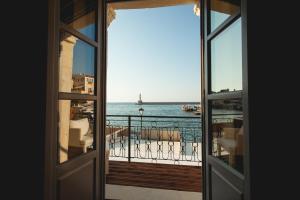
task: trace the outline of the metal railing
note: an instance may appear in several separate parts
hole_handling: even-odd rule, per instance
[[[109,149],[110,160],[126,160],[129,162],[150,162],[172,164],[195,165],[200,165],[201,161],[201,117],[195,117],[163,116],[149,116],[127,115],[107,115],[106,136],[106,141],[107,149]]]
[[[201,116],[192,117],[170,116],[150,116],[128,115],[107,115],[106,132],[106,147],[109,152],[109,160],[119,160],[131,162],[150,162],[170,164],[193,165],[201,165],[202,160],[201,145],[202,134],[201,131]],[[232,124],[234,118],[242,115],[240,114],[215,114],[212,119],[215,129]],[[218,132],[221,130],[213,130],[212,131]]]

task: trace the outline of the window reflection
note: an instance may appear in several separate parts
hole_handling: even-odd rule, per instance
[[[244,133],[243,126],[242,103],[242,99],[232,99],[230,100],[215,100],[211,102],[212,110],[212,155],[218,158],[237,170],[243,174],[243,143]]]
[[[65,32],[61,34],[60,50],[59,73],[59,92],[68,92],[94,95],[95,81],[94,77],[95,71],[95,48],[88,44],[73,36]]]
[[[240,6],[240,0],[211,0],[210,3],[211,8],[210,12],[211,24],[211,31],[213,31],[215,29],[221,24],[229,17],[237,12]]]
[[[96,20],[95,12],[97,5],[97,1],[95,0],[61,0],[61,21],[69,27],[74,29],[85,35],[90,38],[90,39],[95,40],[96,27],[95,18]]]
[[[60,100],[59,103],[59,162],[61,163],[94,149],[94,141],[93,137],[95,120],[94,103],[93,101],[77,100]]]
[[[242,60],[241,27],[241,19],[239,19],[219,35],[211,41],[211,93],[220,92],[227,92],[231,91],[242,90]]]

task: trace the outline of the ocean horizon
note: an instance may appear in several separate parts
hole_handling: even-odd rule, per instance
[[[140,115],[139,110],[141,107],[145,110],[144,111],[143,115],[167,116],[198,116],[194,114],[195,113],[182,111],[181,106],[182,108],[183,102],[150,102],[154,104],[145,104],[139,105],[135,102],[108,102],[107,105],[107,115]],[[191,105],[198,104],[196,103],[190,102]]]
[[[179,103],[177,104],[185,103],[189,103],[193,104],[198,103],[202,103],[199,101],[146,101],[143,103]],[[110,101],[106,103],[128,103],[137,104],[136,100],[135,102],[129,101],[123,101],[125,102],[119,101],[121,102],[115,101]]]

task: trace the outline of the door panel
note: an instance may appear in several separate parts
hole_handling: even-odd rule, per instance
[[[210,164],[209,165],[210,172],[211,174],[212,170],[216,171],[219,173],[236,188],[238,188],[239,191],[243,191],[244,185],[243,186],[244,179],[243,175],[242,175],[234,169],[223,162],[221,160],[217,159],[214,157],[209,156],[207,159],[207,160]]]
[[[211,126],[210,132],[211,136],[211,144],[212,149],[211,156],[216,158],[225,163],[239,172],[243,174],[243,162],[244,154],[243,150],[244,144],[243,111],[242,106],[242,102],[241,98],[233,99],[225,99],[211,100],[209,106],[211,110],[211,122],[210,126]]]
[[[92,161],[90,161],[79,167],[69,171],[69,172],[58,178],[58,192],[59,196],[58,199],[61,200],[67,199],[78,200],[93,200],[94,198],[94,188],[95,166],[95,159]]]
[[[212,168],[211,174],[212,194],[212,200],[221,200],[219,199],[226,200],[242,200],[243,198],[243,196],[242,191],[238,190],[234,185],[232,185],[230,181],[225,178],[225,177],[221,175],[223,174]]]
[[[205,126],[203,130],[204,134],[205,158],[205,181],[206,185],[205,196],[205,200],[240,200],[244,199],[245,187],[246,182],[244,173],[248,167],[245,163],[246,149],[248,145],[246,140],[248,131],[243,124],[248,124],[247,111],[243,108],[247,107],[245,99],[246,97],[243,93],[246,81],[245,76],[247,76],[246,69],[243,62],[245,54],[243,54],[244,35],[242,35],[242,31],[245,24],[243,19],[244,15],[241,11],[240,7],[243,0],[206,0],[202,1],[203,25],[202,35],[204,43],[203,48],[204,54],[202,65],[204,73],[203,79],[204,86],[202,90],[205,112],[202,116],[204,119]]]
[[[48,105],[54,108],[49,115],[47,122],[52,131],[48,133],[50,151],[46,163],[52,163],[46,179],[47,183],[50,187],[46,188],[45,199],[50,200],[93,200],[103,198],[104,181],[99,180],[104,176],[104,169],[101,164],[104,159],[101,155],[105,142],[102,138],[104,134],[105,126],[105,106],[105,85],[106,81],[105,70],[105,44],[104,35],[106,31],[105,16],[106,12],[105,7],[105,2],[102,0],[54,0],[49,2],[49,7],[50,17],[49,22],[54,27],[49,32],[49,44],[54,48],[49,48],[49,56],[53,55],[48,62],[54,65],[48,65],[49,76],[48,91],[50,95]]]

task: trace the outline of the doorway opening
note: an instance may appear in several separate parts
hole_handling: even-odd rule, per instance
[[[202,199],[202,155],[201,110],[200,101],[201,97],[200,46],[200,34],[199,1],[169,1],[165,2],[147,1],[121,2],[107,4],[107,99],[106,112],[106,166],[106,198],[123,200],[132,199],[144,200],[149,199],[175,200]]]

